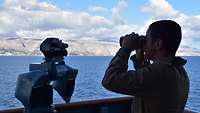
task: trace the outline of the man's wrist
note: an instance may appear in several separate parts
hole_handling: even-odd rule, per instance
[[[131,51],[129,49],[122,47],[121,47],[117,53],[116,55],[120,57],[122,57],[128,59],[130,55]]]
[[[120,49],[130,54],[132,51],[129,49],[125,47],[121,47]]]

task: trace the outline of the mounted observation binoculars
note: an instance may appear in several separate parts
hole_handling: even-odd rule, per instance
[[[54,88],[63,99],[66,103],[69,103],[74,90],[75,80],[76,77],[78,73],[78,70],[71,67],[65,64],[64,58],[68,53],[66,49],[68,45],[57,38],[47,38],[47,39],[43,41],[40,47],[41,52],[45,55],[44,62],[43,62],[39,64],[30,64],[29,67],[29,72],[21,74],[18,76],[15,94],[16,98],[21,101],[25,108],[23,113],[54,113],[55,111],[56,110],[52,107],[53,99],[53,90]]]

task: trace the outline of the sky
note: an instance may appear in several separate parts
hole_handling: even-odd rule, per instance
[[[46,37],[52,36],[61,37],[62,39],[77,40],[92,40],[97,41],[112,42],[117,43],[120,37],[128,33],[135,32],[141,34],[145,34],[148,27],[151,23],[157,20],[164,19],[170,19],[175,21],[181,25],[183,37],[180,48],[183,52],[184,50],[199,51],[200,54],[200,0],[0,0],[0,38],[36,38],[43,39]]]

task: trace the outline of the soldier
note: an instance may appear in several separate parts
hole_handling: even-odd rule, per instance
[[[105,75],[102,81],[102,85],[107,89],[116,92],[129,95],[134,96],[134,99],[132,113],[183,113],[186,102],[188,97],[189,87],[189,81],[187,73],[183,66],[187,62],[183,58],[175,56],[177,50],[180,44],[182,36],[181,27],[175,22],[171,20],[162,20],[154,22],[150,25],[146,33],[145,41],[141,41],[141,36],[134,33],[127,35],[121,39],[120,43],[121,47],[111,61],[105,73]],[[130,54],[133,50],[137,50],[136,54],[133,58],[135,70],[128,70],[128,61]],[[151,63],[147,62],[151,60]]]

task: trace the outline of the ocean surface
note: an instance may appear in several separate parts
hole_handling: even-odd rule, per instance
[[[79,70],[78,77],[77,75],[76,82],[74,92],[71,101],[76,101],[89,100],[107,98],[112,97],[127,96],[111,92],[103,88],[101,84],[101,81],[103,77],[106,68],[112,57],[108,57],[94,56],[96,57],[90,56],[69,56],[65,58],[66,64],[70,66]],[[43,61],[43,57],[35,56],[0,56],[0,109],[6,109],[11,108],[22,107],[22,106],[21,102],[17,100],[14,96],[15,89],[17,76],[21,73],[28,72],[29,64],[32,63],[39,63]],[[190,90],[189,97],[186,108],[199,112],[200,112],[200,57],[183,57],[188,60],[188,62],[185,66],[186,70],[188,73],[190,80]],[[54,91],[54,103],[62,103],[64,102],[60,96]],[[133,68],[132,67],[132,65],[130,61],[129,63],[129,69]]]

